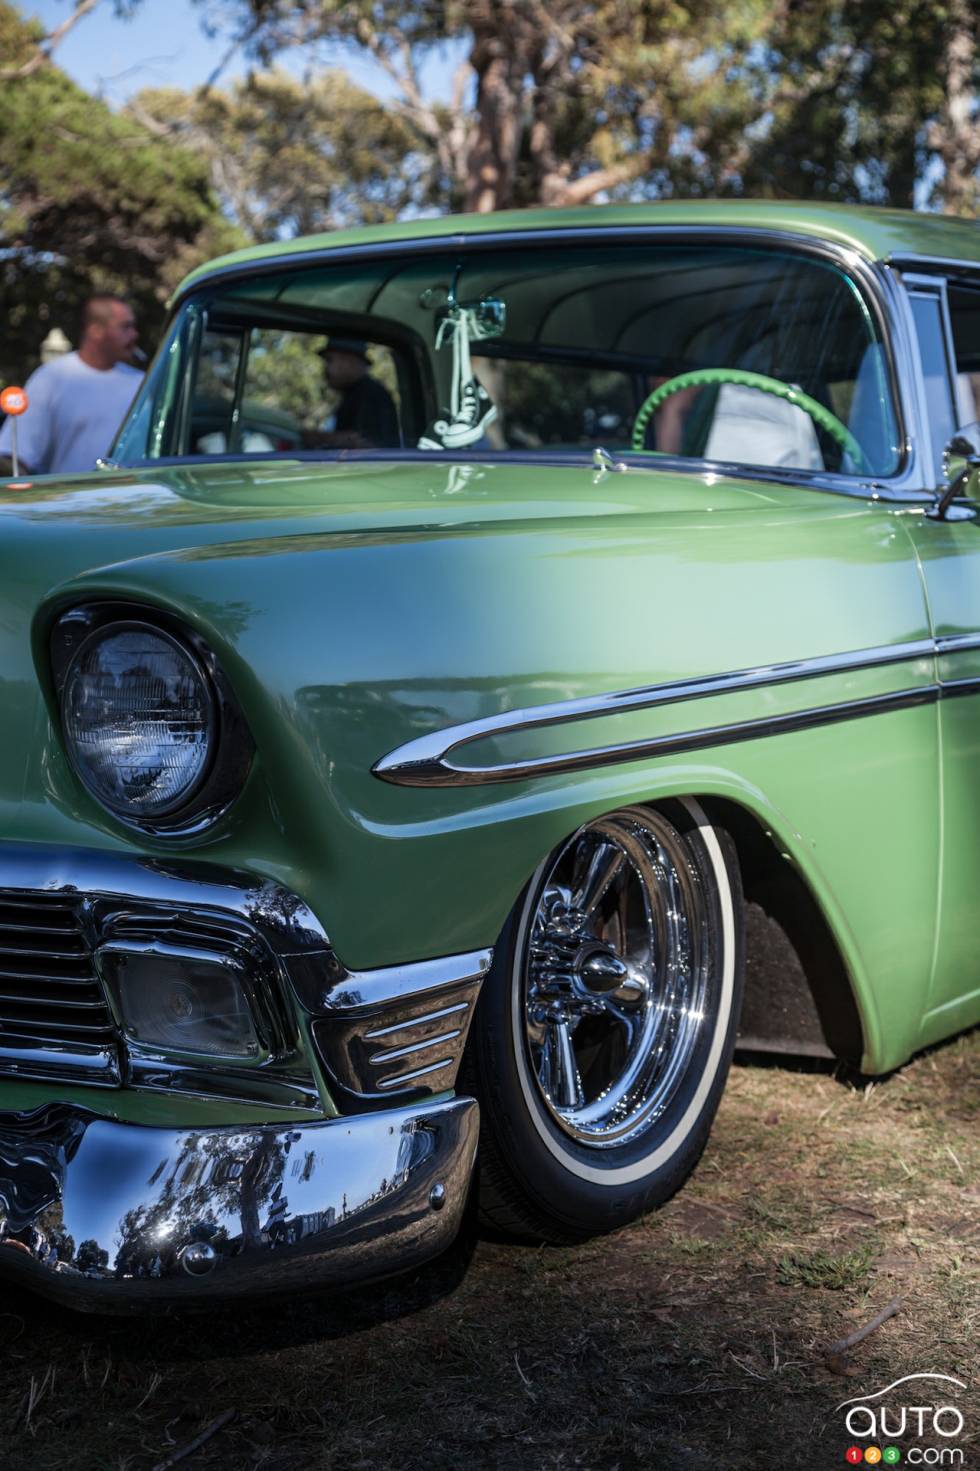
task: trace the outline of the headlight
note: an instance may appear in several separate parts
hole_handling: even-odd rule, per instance
[[[218,819],[240,793],[248,775],[255,748],[236,698],[211,650],[198,635],[167,614],[135,604],[101,602],[74,607],[62,613],[51,632],[50,655],[65,747],[73,768],[90,793],[113,814],[132,825],[161,836],[197,833]]]
[[[63,724],[69,752],[81,780],[104,805],[120,815],[144,819],[165,818],[185,806],[204,781],[213,756],[216,720],[215,701],[208,679],[193,655],[173,637],[150,625],[118,622],[92,632],[76,651],[68,669],[62,695]]]

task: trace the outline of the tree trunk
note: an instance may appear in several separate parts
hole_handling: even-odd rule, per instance
[[[469,59],[477,77],[475,119],[468,159],[464,194],[466,211],[485,212],[508,207],[513,201],[516,170],[525,123],[527,81],[532,68],[531,45],[534,28],[513,6],[502,7],[497,0],[486,0],[472,7],[473,48]]]
[[[974,216],[978,198],[977,172],[980,167],[980,136],[974,116],[975,92],[974,83],[977,55],[976,31],[972,5],[966,0],[954,0],[950,8],[945,54],[945,101],[939,121],[930,132],[930,143],[936,148],[944,167],[944,178],[938,191],[946,214]]]

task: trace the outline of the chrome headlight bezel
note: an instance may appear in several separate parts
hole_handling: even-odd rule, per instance
[[[252,738],[233,693],[215,657],[205,641],[169,615],[145,606],[117,603],[99,603],[70,608],[60,615],[51,634],[51,656],[63,748],[76,778],[99,806],[125,827],[158,836],[186,836],[209,827],[228,809],[240,792],[247,777],[254,752]],[[141,629],[170,643],[189,664],[204,693],[207,709],[208,751],[200,773],[169,807],[146,816],[111,801],[90,778],[78,756],[66,720],[65,694],[74,669],[96,641],[121,632]]]

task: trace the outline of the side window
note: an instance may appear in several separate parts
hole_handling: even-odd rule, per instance
[[[346,337],[302,334],[286,330],[265,327],[252,329],[243,389],[243,421],[242,448],[248,452],[310,447],[395,447],[399,446],[400,395],[396,361],[390,349],[378,343]]]
[[[980,284],[970,285],[950,282],[948,289],[948,303],[955,361],[954,393],[958,425],[963,426],[980,421]]]
[[[362,340],[262,326],[223,329],[213,327],[202,335],[190,419],[188,451],[196,455],[289,453],[308,448],[396,447],[400,442],[399,427],[400,397],[396,362],[389,348]]]
[[[244,347],[243,332],[225,333],[209,330],[203,334],[199,351],[189,425],[189,452],[196,454],[226,453],[235,438],[233,426],[237,386]]]
[[[919,290],[912,288],[909,298],[919,348],[925,391],[933,475],[937,484],[944,448],[955,430],[953,389],[944,328],[942,299],[936,290]]]

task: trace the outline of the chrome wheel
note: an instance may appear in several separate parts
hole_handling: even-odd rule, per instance
[[[591,820],[560,842],[541,863],[506,921],[478,1007],[469,1060],[471,1083],[481,1103],[479,1208],[492,1228],[526,1239],[569,1242],[616,1228],[670,1198],[694,1167],[705,1145],[734,1049],[744,970],[744,914],[735,844],[695,797],[683,796],[654,807],[632,805]]]
[[[657,1124],[678,1092],[715,1008],[710,896],[686,838],[658,811],[630,808],[591,823],[574,834],[539,879],[527,936],[522,982],[515,995],[515,1025],[541,1102],[554,1125],[580,1145],[602,1151],[634,1141]]]

